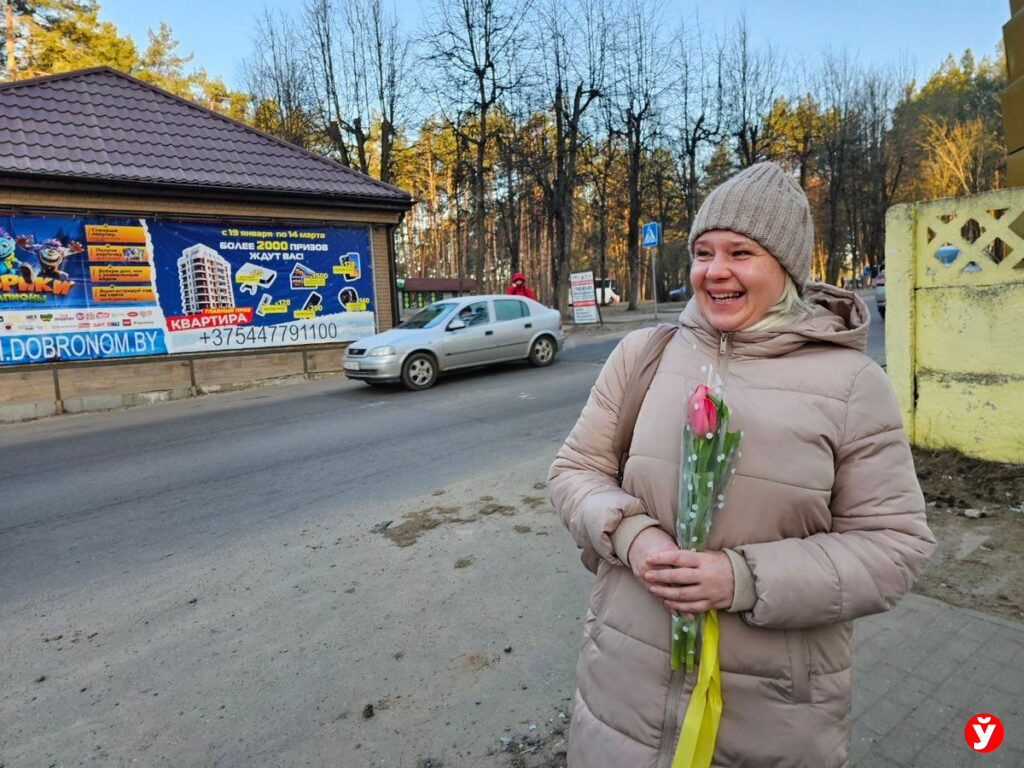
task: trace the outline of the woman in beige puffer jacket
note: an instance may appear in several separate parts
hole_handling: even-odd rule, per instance
[[[890,384],[880,367],[864,355],[868,310],[856,295],[822,284],[807,284],[813,238],[807,201],[801,189],[775,164],[752,166],[714,191],[701,208],[691,233],[693,298],[679,318],[680,328],[667,345],[638,416],[621,487],[617,483],[618,459],[611,445],[626,382],[650,336],[650,328],[628,335],[609,357],[577,423],[554,462],[550,475],[550,498],[597,576],[584,626],[569,750],[569,768],[669,768],[696,674],[669,671],[670,612],[719,611],[723,711],[712,765],[749,768],[838,768],[848,765],[852,619],[889,609],[909,589],[935,543],[924,518],[924,503]],[[710,366],[731,412],[731,428],[743,429],[742,455],[722,509],[714,517],[706,553],[679,552],[674,541],[681,435],[685,405],[695,386],[706,382]]]

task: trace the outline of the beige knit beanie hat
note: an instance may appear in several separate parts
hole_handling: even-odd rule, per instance
[[[722,229],[734,231],[756,241],[773,255],[793,279],[801,293],[810,273],[813,247],[813,225],[806,195],[797,182],[774,163],[764,162],[750,166],[723,183],[711,192],[700,207],[690,232],[688,244],[692,255],[695,240],[709,230]]]

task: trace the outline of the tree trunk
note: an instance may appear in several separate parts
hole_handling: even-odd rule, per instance
[[[628,262],[629,276],[629,299],[628,310],[636,310],[639,297],[640,277],[640,259],[639,222],[641,213],[640,186],[640,172],[642,143],[641,128],[641,119],[628,109],[627,116],[627,131],[629,138],[629,152],[628,185],[629,199],[627,233]]]
[[[507,207],[505,232],[507,241],[506,246],[508,255],[511,274],[521,271],[520,265],[519,214],[517,197],[512,170],[512,161],[510,157],[506,165],[506,203]]]
[[[390,184],[392,180],[392,133],[394,129],[389,120],[383,120],[381,126],[380,153],[380,181]]]
[[[485,182],[487,111],[485,104],[484,86],[482,80],[480,84],[481,106],[479,114],[479,128],[476,146],[476,166],[474,176],[474,233],[475,241],[473,250],[474,258],[474,270],[477,281],[477,294],[484,294],[488,292],[488,282],[485,273],[485,234],[486,230],[485,207]]]
[[[566,151],[566,125],[563,100],[564,95],[561,83],[557,83],[555,90],[554,110],[555,114],[555,160],[552,208],[554,223],[554,258],[553,265],[556,277],[555,282],[557,287],[556,302],[563,316],[569,317],[569,252],[571,245],[569,241],[569,223],[568,218],[572,214],[567,209],[567,204]]]

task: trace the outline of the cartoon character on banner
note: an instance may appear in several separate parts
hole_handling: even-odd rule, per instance
[[[31,271],[29,267],[18,260],[15,254],[18,240],[4,229],[0,227],[0,275],[15,274],[19,270],[23,278],[30,279]],[[25,274],[27,269],[29,277]]]
[[[53,279],[68,280],[69,275],[60,268],[69,255],[83,252],[83,246],[76,241],[70,241],[65,245],[60,240],[52,238],[37,244],[32,236],[16,237],[17,245],[24,250],[33,252],[39,264],[39,276]]]

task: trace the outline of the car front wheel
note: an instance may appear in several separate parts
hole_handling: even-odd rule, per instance
[[[430,355],[421,352],[410,355],[403,365],[402,374],[402,383],[407,389],[415,391],[429,388],[436,382],[437,374],[437,369],[435,361]]]
[[[549,336],[541,336],[534,341],[531,347],[529,355],[529,362],[536,367],[544,367],[549,365],[554,361],[556,350],[555,342]]]

